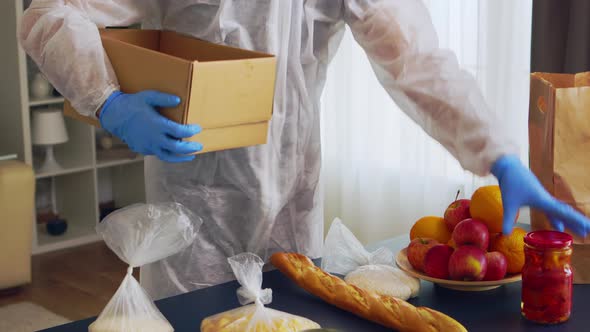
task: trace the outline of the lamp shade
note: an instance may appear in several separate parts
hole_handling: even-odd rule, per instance
[[[35,145],[52,145],[64,143],[68,141],[68,136],[63,115],[61,109],[51,109],[47,110],[37,110],[33,112],[32,125],[32,143]]]

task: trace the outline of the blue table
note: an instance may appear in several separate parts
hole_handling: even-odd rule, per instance
[[[463,292],[450,290],[422,281],[420,295],[409,302],[417,306],[426,306],[447,314],[459,321],[470,331],[500,331],[504,332],[531,331],[557,332],[574,331],[590,331],[590,285],[574,285],[573,316],[565,323],[553,326],[542,326],[531,323],[521,317],[520,310],[521,284],[518,282],[485,292]],[[342,331],[391,331],[327,304],[302,290],[276,270],[264,274],[264,287],[273,289],[273,301],[269,307],[310,318],[325,327],[336,328]],[[156,304],[178,332],[189,332],[199,331],[200,323],[207,316],[238,307],[236,292],[238,285],[236,281],[157,301]],[[89,324],[96,318],[88,319],[45,330],[45,332],[86,332]],[[408,236],[404,235],[369,247],[385,246],[397,252],[408,244]]]

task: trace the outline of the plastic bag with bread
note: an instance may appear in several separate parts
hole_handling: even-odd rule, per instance
[[[416,307],[406,301],[390,296],[380,295],[374,292],[368,291],[347,283],[343,280],[322,270],[318,267],[306,256],[295,253],[276,253],[271,256],[272,264],[295,283],[310,293],[335,306],[358,316],[396,330],[403,332],[460,332],[467,331],[459,322],[444,314],[426,307]]]
[[[348,228],[344,225],[340,219],[336,218],[331,225],[325,240],[322,255],[322,269],[329,273],[344,276],[345,281],[362,289],[372,291],[382,295],[392,296],[404,300],[417,296],[420,289],[420,281],[394,266],[393,253],[386,248],[380,248],[372,253],[367,251],[361,243]]]
[[[318,328],[321,326],[309,319],[264,307],[272,301],[272,289],[262,289],[262,268],[264,263],[260,257],[250,253],[244,253],[227,259],[241,287],[237,291],[239,302],[245,306],[208,317],[201,322],[201,332],[295,332]]]
[[[173,328],[155,305],[153,301],[132,274],[134,268],[158,261],[181,251],[189,246],[194,240],[203,221],[179,203],[162,203],[160,204],[135,204],[118,210],[108,215],[97,227],[97,231],[102,237],[108,246],[122,260],[129,264],[127,273],[118,289],[98,317],[89,327],[89,332],[173,332]]]

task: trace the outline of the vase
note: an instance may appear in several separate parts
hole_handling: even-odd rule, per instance
[[[55,236],[61,235],[65,233],[68,227],[67,221],[65,219],[61,218],[57,218],[55,219],[49,220],[46,225],[46,229],[49,234]]]
[[[39,73],[35,75],[35,76],[31,83],[30,89],[31,95],[34,99],[42,99],[51,96],[53,89],[51,85],[44,76],[43,74]]]

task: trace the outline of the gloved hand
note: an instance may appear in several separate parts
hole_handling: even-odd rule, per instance
[[[503,229],[503,234],[510,234],[512,230],[517,213],[520,207],[527,206],[538,209],[544,212],[547,216],[554,228],[560,231],[564,231],[564,226],[571,230],[575,233],[585,237],[590,229],[590,220],[567,204],[560,202],[550,195],[528,168],[523,165],[518,157],[514,156],[503,156],[496,161],[493,166],[491,172],[498,180],[501,193],[504,212]]]
[[[146,90],[135,94],[126,94],[118,91],[113,93],[106,101],[99,114],[100,123],[103,128],[123,141],[135,152],[145,155],[156,155],[159,159],[169,162],[184,162],[192,160],[196,157],[190,154],[200,151],[202,147],[201,143],[181,141],[181,139],[190,137],[200,132],[201,128],[197,125],[182,125],[166,118],[159,114],[155,107],[175,107],[181,102],[179,97],[155,91]]]

